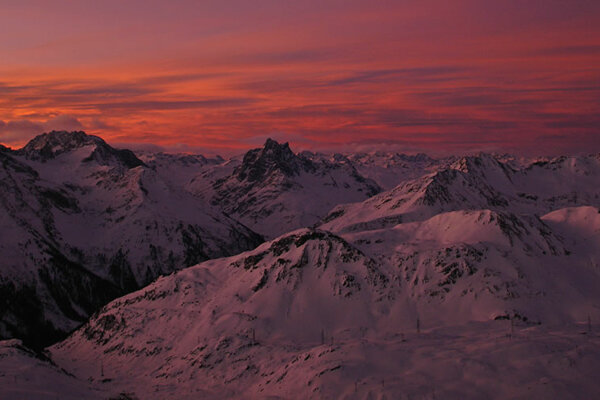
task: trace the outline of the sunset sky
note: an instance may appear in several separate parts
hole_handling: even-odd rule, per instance
[[[272,0],[168,1],[0,0],[0,143],[18,148],[35,135],[53,129],[80,129],[104,137],[109,143],[138,147],[154,144],[169,150],[232,153],[260,145],[268,137],[290,142],[296,149],[350,150],[385,149],[408,152],[423,151],[438,154],[451,152],[494,151],[550,154],[600,151],[600,0],[550,0],[292,1]]]

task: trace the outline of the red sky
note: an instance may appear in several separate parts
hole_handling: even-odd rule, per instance
[[[523,153],[600,152],[600,0],[515,0],[327,1],[323,0],[145,1],[53,1],[1,0],[0,5],[0,142],[17,148],[38,133],[52,129],[82,129],[105,138],[109,143],[135,145],[154,144],[173,150],[230,153],[261,144],[267,136],[291,142],[295,149],[386,149],[440,153],[484,150]]]

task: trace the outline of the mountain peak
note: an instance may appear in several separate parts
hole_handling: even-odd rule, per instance
[[[265,141],[264,147],[251,150],[246,153],[241,164],[234,172],[240,180],[256,181],[275,171],[279,171],[286,176],[293,176],[299,174],[300,170],[310,161],[300,157],[293,153],[288,143],[281,144],[270,138]]]
[[[263,147],[265,150],[278,149],[285,149],[289,150],[289,143],[287,142],[281,144],[275,140],[271,139],[272,138],[267,138]]]
[[[36,159],[45,160],[53,158],[60,154],[88,145],[106,144],[101,138],[89,135],[82,131],[53,131],[36,136],[31,140],[22,148],[22,152],[29,158]]]
[[[128,168],[132,168],[145,164],[136,157],[134,153],[129,150],[122,150],[116,149],[107,144],[102,138],[93,135],[89,135],[82,131],[52,131],[37,136],[27,143],[19,152],[27,158],[33,160],[44,162],[53,159],[62,154],[70,152],[86,146],[96,146],[91,154],[83,160],[84,162],[95,161],[102,165],[109,165],[112,159]]]

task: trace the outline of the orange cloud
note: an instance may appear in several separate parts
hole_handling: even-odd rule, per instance
[[[306,148],[391,145],[434,152],[486,149],[534,152],[599,151],[597,111],[600,105],[600,4],[581,0],[533,2],[440,1],[374,2],[361,1],[288,3],[264,0],[252,5],[241,1],[223,2],[178,2],[167,8],[160,2],[93,2],[57,2],[51,8],[41,0],[30,10],[15,3],[0,10],[0,24],[7,34],[0,38],[4,58],[0,63],[0,142],[18,147],[40,130],[76,121],[88,131],[115,142],[200,147],[226,152],[245,149],[262,137],[273,135]]]

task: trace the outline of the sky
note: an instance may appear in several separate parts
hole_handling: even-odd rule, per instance
[[[82,130],[102,137],[110,143],[130,147],[227,154],[261,145],[267,137],[289,142],[296,149],[358,151],[375,149],[436,154],[487,151],[532,154],[600,152],[600,0],[398,0],[394,1],[318,0],[287,1],[275,0],[166,1],[0,0],[0,143],[17,148],[36,135],[53,129]]]

